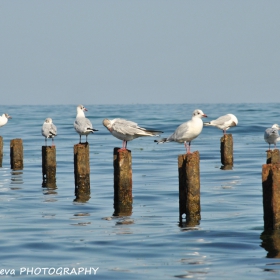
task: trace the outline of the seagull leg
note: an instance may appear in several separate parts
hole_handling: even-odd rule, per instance
[[[186,154],[191,154],[190,149],[191,142],[188,142],[188,144],[185,140],[184,144],[186,149]]]
[[[47,146],[47,138],[45,136],[45,146]]]
[[[52,138],[52,147],[55,146],[54,143],[54,138]]]
[[[190,149],[191,143],[190,141],[188,144],[188,154],[192,153],[191,152]]]
[[[80,142],[79,142],[81,145],[81,134],[80,137]]]
[[[122,150],[126,150],[127,141],[123,140],[122,144],[122,148],[119,149],[119,151]]]

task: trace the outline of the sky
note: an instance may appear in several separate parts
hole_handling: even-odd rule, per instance
[[[2,105],[102,104],[126,104],[225,103],[280,102],[280,0],[235,0],[93,0],[0,0],[0,93]]]

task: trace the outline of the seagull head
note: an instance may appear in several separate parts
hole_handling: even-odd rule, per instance
[[[4,114],[7,119],[10,119],[13,118],[6,113]]]
[[[47,123],[51,124],[52,123],[52,119],[50,118],[46,118],[45,123]]]
[[[78,105],[77,108],[77,112],[82,111],[89,111],[82,105]]]
[[[278,130],[280,129],[278,124],[275,124],[271,127]]]
[[[104,119],[103,121],[103,125],[110,131],[111,131],[111,126],[112,128],[111,121],[108,119]]]
[[[201,118],[206,117],[208,116],[204,114],[202,110],[198,109],[197,109],[193,112],[192,117],[196,117]]]

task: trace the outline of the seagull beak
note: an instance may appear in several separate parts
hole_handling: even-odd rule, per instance
[[[207,117],[207,115],[205,114],[202,115],[203,117]]]
[[[12,117],[10,116],[8,116],[8,119],[12,119]]]
[[[84,110],[84,111],[88,111],[85,107]]]

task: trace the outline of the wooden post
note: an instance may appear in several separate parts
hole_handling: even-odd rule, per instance
[[[264,226],[265,230],[272,229],[270,230],[280,229],[280,163],[275,163],[271,164],[264,164],[262,167],[262,180],[263,200],[264,222]]]
[[[2,167],[3,157],[3,138],[4,137],[0,136],[0,167]]]
[[[54,146],[42,146],[42,166],[43,182],[45,182],[47,187],[47,185],[51,185],[56,182],[56,147]]]
[[[75,187],[78,188],[80,193],[85,192],[83,193],[88,193],[90,190],[90,173],[89,152],[89,144],[87,143],[82,143],[74,145],[74,165],[75,183]]]
[[[220,139],[221,145],[220,144],[221,154],[221,163],[226,166],[232,166],[233,164],[233,138],[231,134],[226,134]]]
[[[273,150],[268,150],[267,153],[267,162],[266,162],[267,164],[272,163],[279,163],[280,161],[280,154],[279,149],[275,149]]]
[[[23,144],[22,139],[14,139],[10,141],[10,159],[11,169],[15,170],[19,170],[23,169]]]
[[[195,151],[194,153],[188,154],[179,155],[178,158],[179,183],[179,214],[180,224],[182,224],[183,215],[185,214],[188,227],[189,226],[194,226],[198,224],[201,218],[200,213],[200,168],[199,164],[200,160],[199,152]]]
[[[121,213],[126,213],[125,215],[131,215],[132,209],[133,198],[132,197],[132,159],[130,150],[123,150],[119,148],[114,148],[114,202],[115,214],[113,214],[117,216],[122,215]]]
[[[75,197],[74,202],[78,202],[83,203],[87,202],[90,198],[90,188],[86,188],[76,187],[75,189],[75,193],[76,199]]]

